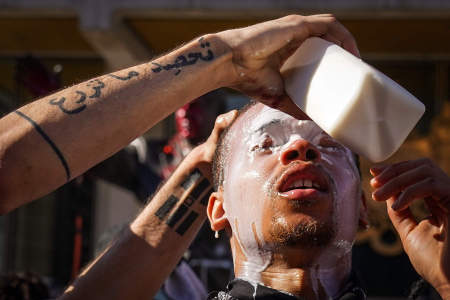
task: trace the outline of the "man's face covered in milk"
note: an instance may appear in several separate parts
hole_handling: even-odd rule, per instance
[[[325,262],[350,251],[357,228],[360,199],[360,179],[351,152],[322,131],[315,123],[309,120],[297,120],[286,114],[257,103],[241,116],[232,127],[225,142],[228,146],[224,170],[223,192],[225,213],[240,247],[246,258],[246,265],[243,272],[248,274],[261,272],[267,267],[274,252],[281,247],[305,248],[318,247],[331,250],[322,258]],[[236,274],[242,277],[248,277],[243,274]]]

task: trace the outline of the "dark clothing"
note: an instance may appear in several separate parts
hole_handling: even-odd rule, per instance
[[[227,285],[226,291],[215,292],[211,293],[208,297],[209,300],[278,300],[298,300],[298,298],[289,294],[261,285],[256,285],[256,292],[253,284],[241,279],[235,279]],[[336,300],[365,300],[366,296],[365,293],[355,280],[350,279],[345,287],[338,297],[334,298]]]
[[[442,300],[442,299],[436,290],[427,282],[423,279],[420,279],[412,285],[408,299],[415,300]]]

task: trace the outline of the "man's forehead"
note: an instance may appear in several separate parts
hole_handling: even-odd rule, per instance
[[[244,114],[246,115],[257,116],[262,119],[267,118],[276,118],[291,119],[295,119],[295,118],[288,114],[279,110],[270,107],[261,103],[258,103],[254,105]]]
[[[245,133],[251,133],[260,131],[272,125],[283,126],[282,124],[285,124],[289,122],[293,122],[304,121],[315,127],[315,132],[320,133],[324,132],[312,121],[308,119],[300,120],[296,119],[288,114],[265,105],[258,103],[247,110],[236,122],[241,124],[236,127],[240,127],[240,132]]]

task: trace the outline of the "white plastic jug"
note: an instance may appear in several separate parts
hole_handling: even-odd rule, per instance
[[[334,44],[319,38],[310,38],[304,42],[294,54],[286,61],[281,70],[284,78],[285,90],[298,107],[303,111],[325,131],[331,136],[355,152],[366,157],[373,162],[383,161],[393,154],[401,145],[425,111],[424,105],[406,90],[382,73],[340,47]]]

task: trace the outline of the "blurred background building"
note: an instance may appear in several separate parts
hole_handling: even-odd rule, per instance
[[[352,32],[356,39],[363,59],[376,67],[410,91],[426,105],[426,113],[404,145],[390,161],[397,161],[427,156],[436,161],[446,172],[450,174],[450,102],[449,98],[450,40],[450,0],[380,0],[374,1],[352,0],[128,0],[0,0],[0,114],[3,115],[35,98],[103,73],[146,61],[202,34],[247,25],[292,13],[309,14],[332,12]],[[185,151],[182,140],[190,138],[180,128],[180,124],[190,124],[202,122],[210,126],[214,116],[194,121],[185,115],[190,112],[196,117],[208,114],[189,107],[169,117],[115,156],[51,194],[0,218],[0,272],[31,270],[44,276],[53,287],[63,287],[122,225],[134,218],[147,197],[170,171]],[[371,228],[359,233],[354,254],[356,270],[373,299],[404,298],[410,285],[417,277],[387,219],[384,205],[369,200]],[[226,251],[219,247],[215,254],[202,253],[209,259],[191,258],[191,263],[209,288],[225,285],[229,274]],[[222,99],[209,112],[221,112],[246,102],[245,97],[229,90],[222,90],[206,96]],[[368,185],[368,162],[362,160],[362,167],[366,196],[370,200],[370,189]],[[213,272],[223,273],[223,282],[211,282]],[[414,209],[419,218],[427,213],[420,203]]]

